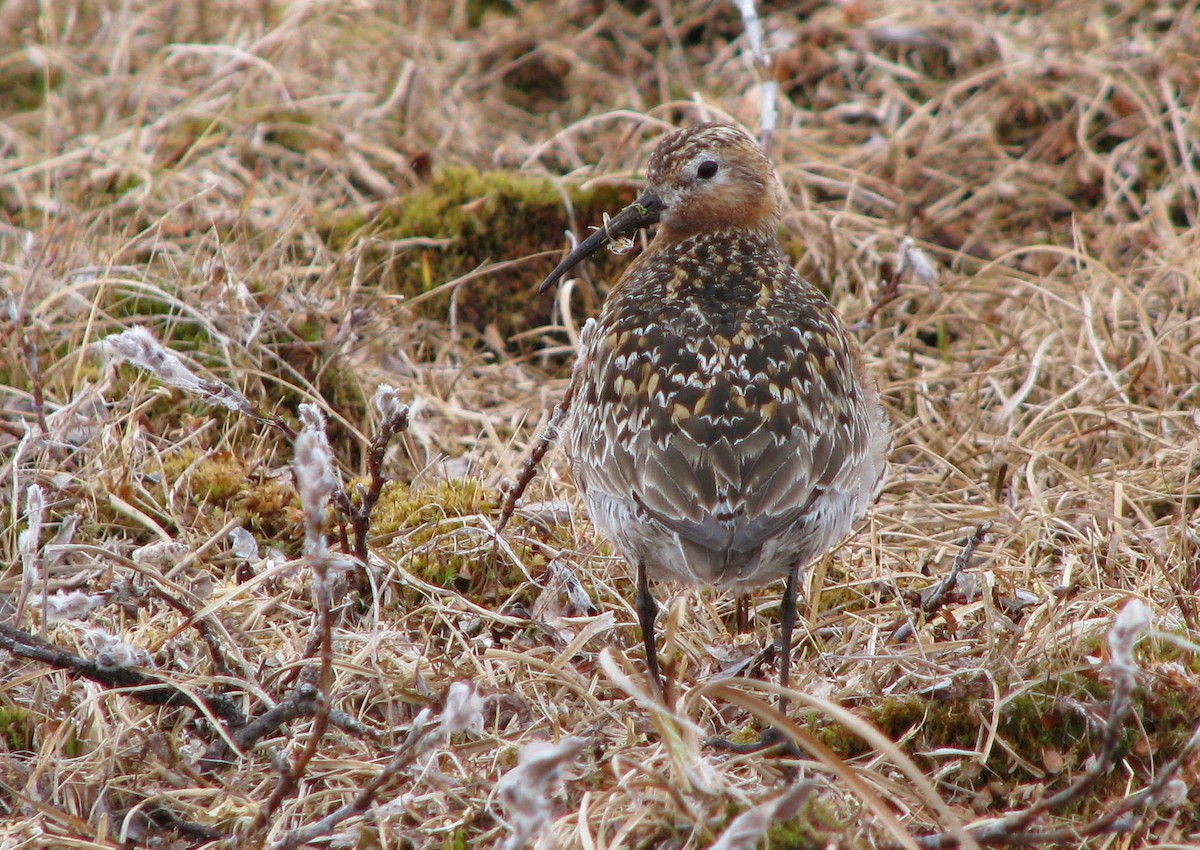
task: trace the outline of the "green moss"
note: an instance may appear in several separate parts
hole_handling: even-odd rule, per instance
[[[443,538],[446,532],[459,525],[455,520],[495,509],[496,501],[485,494],[481,485],[473,479],[457,479],[439,482],[430,488],[414,488],[398,482],[388,482],[372,515],[371,530],[374,539],[402,538],[403,545],[413,553],[409,566],[410,571],[427,581],[446,587],[466,587],[477,571],[474,557],[462,554],[452,540]]]
[[[119,286],[106,286],[100,299],[100,306],[105,316],[117,325],[117,330],[140,324],[150,325],[155,335],[168,347],[181,352],[189,352],[192,357],[199,352],[201,360],[213,341],[204,323],[193,315],[187,315],[177,299],[178,291],[155,290],[126,288]]]
[[[308,343],[317,343],[323,341],[328,323],[312,313],[305,313],[289,324],[290,330],[301,340]]]
[[[364,265],[376,275],[374,282],[410,298],[421,296],[487,264],[517,260],[563,247],[568,220],[558,185],[548,177],[512,171],[483,171],[457,165],[441,170],[428,185],[414,191],[369,222],[356,212],[328,224],[324,235],[335,250],[344,251],[350,244],[368,239],[383,245],[406,239],[448,240],[445,245],[417,246],[400,252],[366,243],[369,262]],[[504,338],[549,322],[553,307],[553,296],[536,294],[536,285],[553,267],[554,257],[535,262],[518,262],[467,281],[455,298],[458,322],[482,330],[493,324]],[[600,225],[606,213],[614,213],[634,199],[630,191],[607,186],[586,190],[568,186],[566,190],[581,226]],[[419,302],[421,314],[441,320],[446,319],[452,294],[449,288]],[[629,261],[602,251],[593,256],[601,276],[612,275]]]
[[[302,535],[299,524],[299,501],[291,482],[286,478],[264,477],[256,472],[260,465],[228,452],[203,453],[193,450],[185,450],[164,459],[163,466],[166,487],[177,488],[187,497],[199,516],[207,512],[217,512],[212,524],[221,525],[228,516],[239,517],[247,530],[288,550],[299,545]]]
[[[488,16],[511,16],[514,12],[513,4],[507,0],[467,0],[466,11],[468,23],[473,28],[479,27]]]
[[[54,68],[36,66],[31,63],[12,62],[0,72],[0,113],[11,116],[40,109],[46,101],[47,95],[62,83],[63,75]]]
[[[441,520],[459,518],[493,510],[497,507],[497,494],[488,493],[476,479],[451,479],[438,482],[428,489],[408,486],[394,481],[386,483],[372,515],[372,531],[375,536],[383,538],[405,533],[408,540],[414,543],[426,542],[432,536]],[[418,529],[425,529],[420,533],[412,533]]]
[[[761,845],[764,850],[821,850],[829,846],[831,835],[845,833],[847,826],[835,814],[830,807],[822,803],[815,794],[810,797],[801,813],[794,818],[773,825],[769,828],[765,839]]]
[[[186,451],[163,463],[169,479],[177,479],[183,472],[188,471],[185,491],[194,502],[225,505],[240,493],[245,481],[246,469],[230,452],[220,452],[200,459],[196,452]]]
[[[1041,750],[1047,748],[1067,751],[1088,739],[1089,729],[1085,720],[1077,712],[1064,710],[1057,684],[1047,681],[1041,686],[1016,696],[1007,702],[1001,716],[1000,733],[1007,741],[1018,744],[1019,750],[1036,759]],[[1068,688],[1076,692],[1069,695],[1074,699],[1089,701],[1088,696],[1074,688]],[[1097,694],[1092,698],[1101,703],[1108,696]]]
[[[1049,676],[1006,699],[999,714],[998,738],[1006,745],[994,747],[982,773],[973,780],[959,779],[963,785],[982,784],[995,778],[1026,782],[1032,778],[1009,754],[1009,750],[1038,765],[1045,751],[1055,751],[1063,757],[1069,770],[1077,767],[1099,747],[1098,732],[1074,706],[1088,705],[1104,706],[1111,697],[1108,683],[1091,676],[1076,673]],[[909,753],[949,748],[971,750],[979,746],[983,730],[991,720],[992,705],[966,690],[960,694],[933,699],[912,695],[885,698],[858,706],[858,712],[892,740],[904,740]],[[1149,699],[1141,729],[1131,729],[1129,748],[1145,733],[1158,744],[1178,749],[1192,727],[1187,721],[1189,699],[1165,700],[1159,708]],[[815,715],[808,720],[809,732],[843,758],[854,758],[868,751],[868,747],[858,736],[842,726]],[[1161,722],[1162,736],[1155,736]]]
[[[257,118],[255,122],[259,127],[264,141],[298,153],[305,153],[328,145],[313,131],[315,122],[312,115],[293,109],[270,108]]]
[[[13,752],[31,752],[35,750],[35,733],[39,720],[32,712],[16,706],[0,707],[0,738],[6,742],[8,751]]]
[[[454,479],[439,482],[428,487],[413,487],[397,482],[388,482],[373,513],[371,525],[372,545],[392,545],[411,554],[405,566],[409,571],[430,583],[462,590],[481,587],[485,578],[490,580],[491,590],[507,603],[531,601],[513,597],[512,592],[524,583],[524,574],[506,558],[498,558],[496,564],[492,562],[490,548],[464,544],[463,538],[451,532],[462,526],[464,518],[494,514],[499,505],[499,494],[485,489],[476,479]],[[515,552],[528,569],[536,571],[544,567],[546,559],[542,551],[519,541],[513,541]]]
[[[368,416],[369,400],[366,391],[357,374],[351,368],[332,362],[324,367],[317,377],[317,389],[326,405],[341,414],[348,422],[363,422]]]

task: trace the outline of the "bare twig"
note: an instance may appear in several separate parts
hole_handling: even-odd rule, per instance
[[[242,727],[230,736],[239,753],[247,751],[260,740],[284,724],[298,718],[310,716],[316,711],[317,688],[311,682],[301,682],[285,699]],[[210,773],[231,765],[230,756],[233,751],[224,738],[216,740],[200,760],[199,766],[202,773]]]
[[[109,688],[127,689],[129,697],[144,704],[155,705],[196,707],[221,719],[234,728],[245,726],[246,719],[233,700],[226,696],[191,687],[184,689],[165,679],[130,667],[109,667],[62,650],[33,635],[7,625],[0,624],[0,646],[18,657],[39,661],[55,668],[67,670]]]
[[[349,519],[354,536],[352,552],[364,567],[369,557],[367,544],[371,515],[388,480],[382,469],[388,446],[393,439],[409,427],[410,406],[400,403],[396,389],[385,385],[377,389],[374,399],[377,408],[381,414],[380,426],[369,447],[367,456],[369,487],[358,487],[358,503],[356,507],[343,487],[334,494],[334,501],[340,512]]]
[[[943,606],[946,593],[955,585],[964,569],[966,569],[978,546],[984,542],[993,525],[991,520],[979,524],[973,534],[964,545],[955,559],[950,570],[945,577],[923,595],[921,609],[927,617],[935,613]],[[906,640],[914,634],[915,626],[910,619],[894,630],[891,639],[897,642]]]
[[[571,405],[575,391],[575,383],[573,379],[568,386],[561,401],[555,407],[550,419],[523,465],[522,470],[516,481],[506,494],[496,527],[497,537],[503,532],[515,510],[516,505],[536,475],[540,464],[558,435],[559,428]]]
[[[224,840],[229,837],[227,833],[195,822],[182,819],[165,806],[156,805],[144,808],[118,810],[113,812],[113,820],[123,824],[131,815],[147,823],[151,823],[160,828],[174,832],[181,836],[203,842],[208,842]]]
[[[429,737],[438,725],[428,708],[424,709],[418,715],[392,759],[373,779],[366,783],[356,797],[348,803],[315,823],[284,835],[274,844],[272,850],[287,850],[302,846],[320,837],[331,834],[337,825],[348,819],[365,813],[379,792],[430,747]]]

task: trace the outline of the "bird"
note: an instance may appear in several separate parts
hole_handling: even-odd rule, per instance
[[[777,238],[785,196],[768,156],[748,134],[730,124],[700,123],[664,135],[649,157],[644,192],[567,254],[538,289],[544,293],[601,246],[657,224],[657,232],[608,293],[598,316],[585,322],[565,398],[569,398],[558,435],[593,525],[636,572],[636,608],[651,679],[660,695],[665,693],[653,635],[659,610],[649,580],[674,579],[740,593],[784,578],[780,611],[779,678],[786,694],[799,582],[803,569],[844,539],[876,499],[885,480],[891,432],[876,382],[857,344],[828,298],[796,271]]]

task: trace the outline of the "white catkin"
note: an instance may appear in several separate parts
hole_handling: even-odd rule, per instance
[[[47,623],[68,620],[85,620],[91,611],[104,605],[107,601],[105,597],[97,594],[90,594],[80,590],[74,591],[60,591],[46,596],[36,595],[30,598],[30,603],[37,609],[42,610]]]
[[[42,528],[45,508],[45,494],[38,484],[30,484],[26,491],[26,528],[18,535],[18,546],[21,556],[24,575],[30,577],[30,581],[36,580],[40,573]]]
[[[20,484],[26,457],[32,452],[35,447],[42,443],[45,437],[38,422],[34,421],[25,425],[25,430],[13,453],[10,465],[12,472],[12,498],[11,505],[15,507],[19,502]]]
[[[499,779],[496,788],[499,798],[507,812],[511,834],[503,846],[504,850],[517,850],[529,844],[548,826],[552,812],[552,799],[561,787],[563,767],[574,761],[587,743],[586,738],[568,737],[556,744],[537,742],[522,747],[518,757],[518,765]]]
[[[749,44],[751,54],[757,63],[764,66],[768,63],[764,52],[761,20],[758,15],[754,0],[732,0],[741,15]]]
[[[100,343],[111,354],[115,355],[153,375],[166,384],[232,410],[254,415],[254,407],[245,396],[220,381],[202,379],[184,364],[177,355],[162,345],[149,330],[141,325],[107,337]]]
[[[1113,666],[1125,670],[1131,670],[1135,668],[1133,649],[1138,638],[1149,629],[1151,621],[1151,613],[1148,607],[1138,599],[1131,599],[1122,609],[1116,618],[1108,636],[1108,641],[1112,657]]]
[[[172,540],[161,540],[135,549],[131,554],[131,558],[135,563],[152,566],[165,570],[172,567],[191,552],[191,547],[184,543]]]
[[[1161,800],[1163,807],[1170,809],[1182,808],[1188,804],[1190,792],[1187,782],[1179,778],[1174,778],[1168,782],[1164,788]]]
[[[151,657],[147,651],[128,643],[99,628],[86,630],[82,638],[82,644],[93,652],[97,666],[107,670],[113,670],[138,666],[151,666]]]
[[[440,723],[441,734],[446,738],[458,731],[481,731],[483,726],[483,702],[473,682],[466,681],[453,682],[449,690]]]
[[[25,600],[31,600],[33,589],[44,573],[41,544],[42,528],[45,506],[45,494],[37,484],[30,484],[26,491],[25,507],[26,527],[18,536],[18,548],[22,562],[21,584],[18,597],[16,617],[23,615]]]
[[[732,0],[743,21],[751,61],[762,73],[763,78],[760,84],[760,142],[764,150],[768,148],[778,119],[777,105],[779,90],[778,82],[770,78],[768,71],[770,67],[770,58],[766,50],[761,19],[758,13],[754,0]]]
[[[778,115],[777,104],[779,88],[779,83],[773,80],[767,80],[762,83],[761,90],[761,126],[760,135],[764,142],[764,146],[773,133],[777,123]]]
[[[433,750],[444,743],[441,726],[434,719],[432,710],[424,707],[413,720],[406,740],[410,742],[419,756],[426,756]]]
[[[910,237],[906,237],[901,241],[899,272],[911,271],[915,279],[929,286],[936,284],[938,279],[938,272],[926,253],[916,246],[914,240]]]
[[[381,416],[385,427],[408,416],[410,412],[409,406],[401,402],[399,391],[390,385],[380,385],[375,392],[373,399],[375,405]]]
[[[322,532],[328,502],[337,485],[337,478],[334,469],[333,454],[324,431],[325,423],[324,415],[316,405],[307,403],[300,405],[299,413],[303,426],[295,441],[293,467],[303,512],[306,536],[305,553],[311,556],[324,556],[326,552],[326,542]]]

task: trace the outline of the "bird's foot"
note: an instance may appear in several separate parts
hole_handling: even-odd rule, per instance
[[[792,739],[774,727],[768,726],[763,731],[759,741],[741,742],[736,742],[724,737],[716,736],[710,738],[705,742],[706,746],[741,754],[772,751],[771,752],[783,757],[801,758],[803,754]]]

